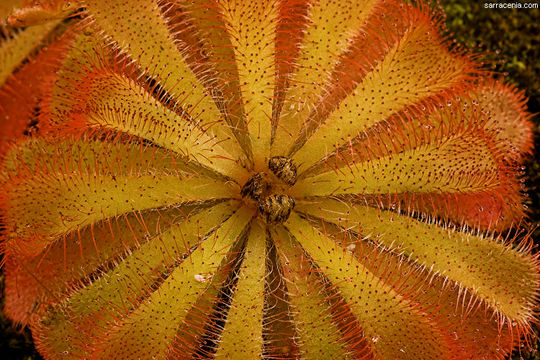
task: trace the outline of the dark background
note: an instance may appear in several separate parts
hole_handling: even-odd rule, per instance
[[[529,196],[527,202],[531,226],[536,229],[533,233],[535,244],[540,244],[540,160],[540,82],[540,9],[484,9],[485,2],[504,2],[500,0],[439,0],[447,15],[446,23],[453,38],[474,52],[485,54],[484,59],[491,63],[490,67],[509,82],[517,85],[520,89],[524,89],[529,99],[528,103],[529,111],[534,114],[536,152],[527,163],[524,176]],[[8,360],[35,360],[41,358],[34,348],[29,331],[14,328],[1,312],[3,300],[3,274],[0,272],[0,349],[0,358]],[[512,359],[529,360],[540,360],[539,344],[535,343],[532,350],[524,349],[515,352]],[[508,2],[521,2],[517,0],[508,0]]]

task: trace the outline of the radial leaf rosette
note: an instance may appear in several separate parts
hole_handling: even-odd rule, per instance
[[[490,74],[471,55],[446,40],[440,14],[422,2],[413,4],[390,0],[138,0],[20,1],[0,5],[0,86],[0,170],[3,267],[6,275],[5,312],[15,323],[30,327],[38,350],[47,359],[381,359],[426,360],[505,359],[513,349],[532,340],[539,284],[538,259],[526,234],[520,168],[532,149],[532,132],[523,94]]]

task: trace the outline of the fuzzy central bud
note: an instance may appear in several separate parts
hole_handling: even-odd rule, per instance
[[[270,158],[268,165],[269,172],[260,172],[253,175],[244,185],[241,190],[242,197],[252,201],[256,202],[256,206],[260,214],[265,217],[266,221],[270,223],[281,223],[287,220],[295,204],[295,202],[293,198],[283,193],[286,187],[294,185],[296,181],[297,172],[296,167],[290,159],[279,156]]]
[[[288,218],[291,212],[294,207],[295,203],[294,199],[288,195],[279,195],[273,194],[266,197],[258,202],[257,206],[260,213],[265,216],[267,222],[272,223],[281,223],[285,222]]]

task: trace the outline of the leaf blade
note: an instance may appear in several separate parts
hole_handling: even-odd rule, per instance
[[[46,245],[60,237],[97,221],[130,212],[160,207],[181,202],[236,197],[236,192],[220,179],[203,176],[175,161],[172,156],[158,152],[156,158],[153,150],[131,145],[107,145],[101,142],[65,141],[47,146],[39,142],[29,142],[19,150],[33,156],[31,166],[20,160],[16,161],[3,184],[8,191],[1,196],[2,207],[6,210],[6,225],[7,246],[24,253],[39,253]]]
[[[239,358],[260,359],[263,355],[263,322],[264,292],[266,241],[266,234],[262,222],[256,221],[251,226],[250,233],[247,239],[246,247],[236,286],[231,304],[215,356],[216,359],[230,359]]]
[[[449,359],[451,356],[444,333],[438,327],[437,323],[414,308],[414,304],[397,294],[389,285],[384,283],[349,254],[339,247],[330,239],[293,212],[286,225],[289,231],[299,242],[340,292],[364,327],[366,336],[371,342],[375,356],[391,359],[417,359],[420,353],[423,359]],[[377,289],[376,295],[369,289]]]
[[[142,65],[146,73],[159,75],[158,82],[185,108],[190,108],[192,112],[192,117],[199,121],[203,127],[211,128],[221,140],[225,140],[234,138],[231,128],[222,120],[220,112],[211,95],[197,75],[190,68],[174,40],[156,1],[132,0],[115,1],[87,0],[85,4],[90,15],[98,26],[114,39],[123,51]],[[231,150],[237,148],[238,144],[227,142]],[[140,10],[137,12],[130,11],[135,7]]]
[[[369,238],[385,248],[408,257],[419,265],[456,282],[478,296],[498,312],[512,320],[525,324],[531,316],[530,305],[534,297],[536,282],[536,269],[535,260],[526,254],[504,245],[488,237],[473,235],[433,224],[425,223],[397,213],[359,205],[352,206],[335,200],[324,200],[317,204],[307,205],[304,209],[313,215],[318,214],[331,222],[338,223]]]

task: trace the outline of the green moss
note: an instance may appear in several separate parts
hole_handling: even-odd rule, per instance
[[[487,53],[484,59],[493,62],[493,69],[497,72],[505,75],[506,79],[524,89],[538,110],[540,94],[540,64],[538,57],[540,50],[540,25],[539,21],[540,9],[484,9],[484,1],[450,0],[440,0],[447,14],[447,23],[449,30],[459,42],[470,48],[479,48]]]

